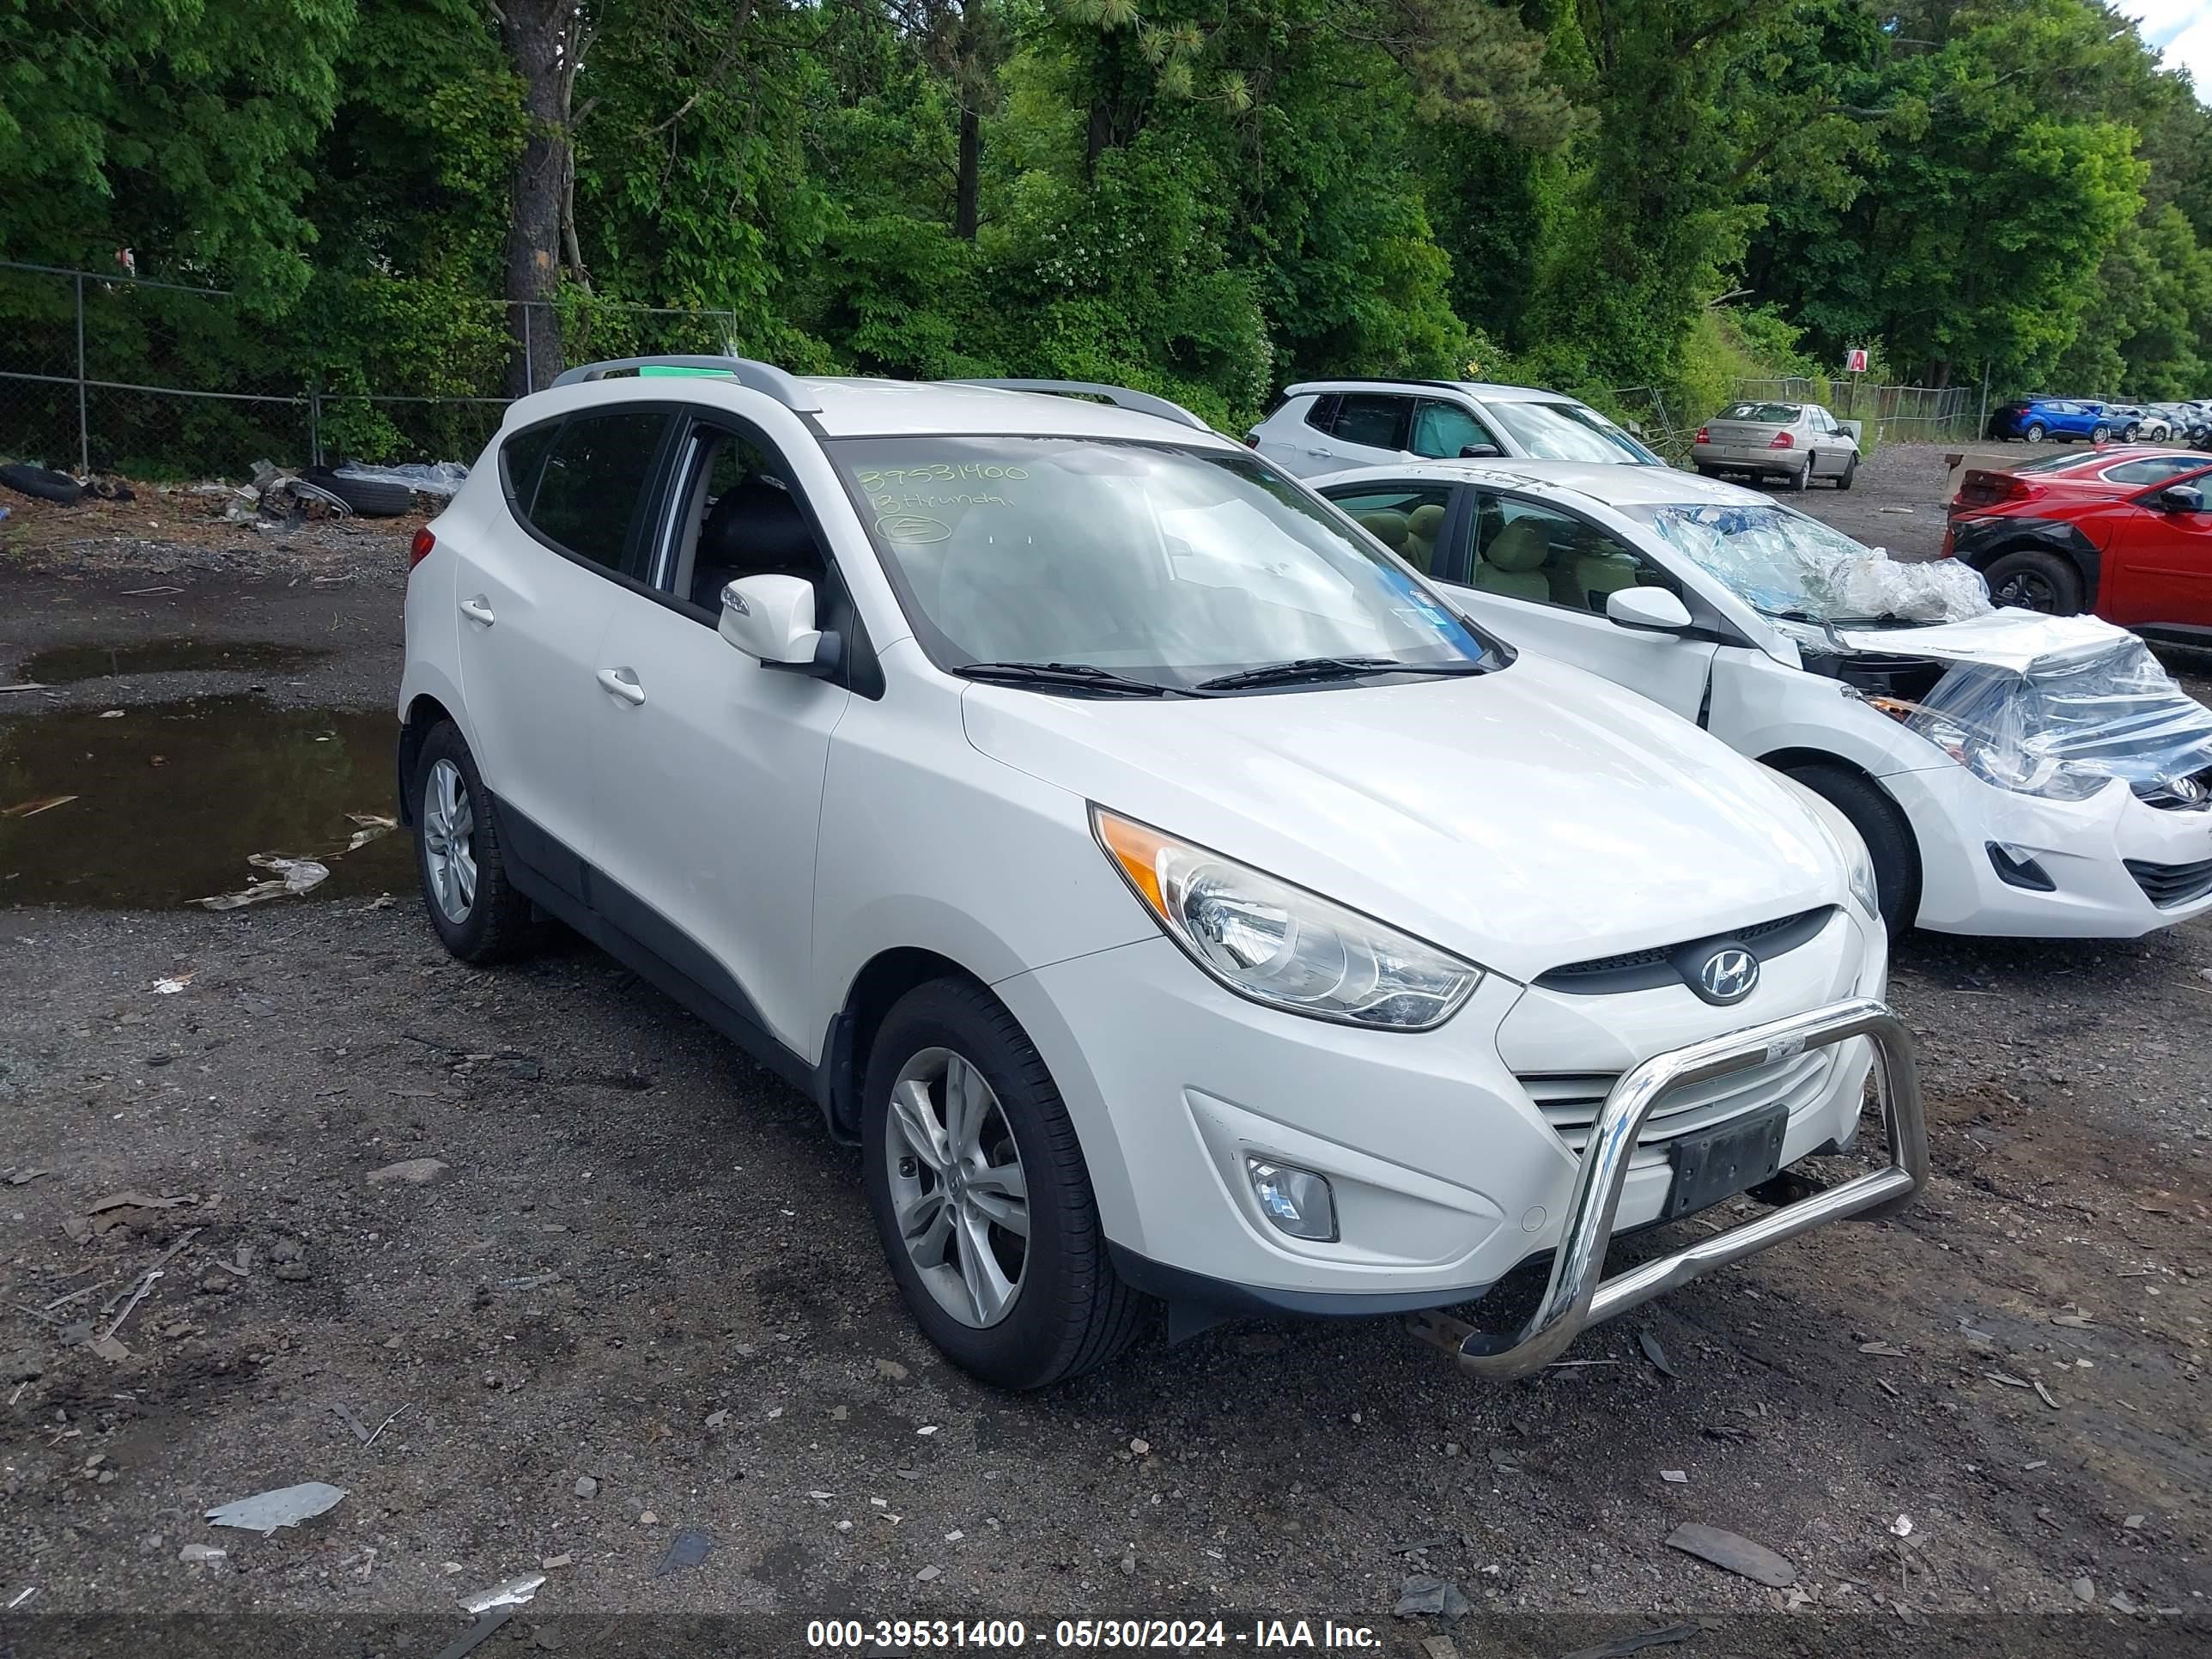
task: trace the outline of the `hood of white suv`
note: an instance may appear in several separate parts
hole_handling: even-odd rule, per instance
[[[1339,686],[1200,700],[1066,697],[979,684],[963,700],[967,736],[980,751],[1123,814],[1349,905],[1520,981],[1571,962],[1701,938],[1844,900],[1846,888],[1832,845],[1799,802],[1755,765],[1674,716],[1579,671],[1524,655],[1505,670],[1471,678]]]

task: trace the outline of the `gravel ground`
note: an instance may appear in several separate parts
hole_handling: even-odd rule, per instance
[[[249,1612],[322,1620],[329,1651],[432,1654],[467,1626],[456,1597],[526,1571],[549,1580],[495,1639],[609,1652],[643,1631],[652,1651],[800,1651],[809,1618],[1222,1616],[1232,1648],[1259,1618],[1334,1618],[1392,1652],[1555,1654],[1688,1620],[1686,1654],[2203,1652],[2212,1583],[2205,1224],[2212,1198],[2212,925],[2103,945],[1908,939],[1893,986],[1923,1057],[1936,1174],[1919,1206],[1899,1221],[1834,1228],[1704,1280],[1577,1343],[1567,1366],[1509,1387],[1474,1386],[1390,1324],[1231,1324],[1172,1347],[1156,1335],[1110,1370],[1037,1397],[995,1395],[950,1370],[914,1334],[881,1263],[850,1152],[823,1139],[817,1113],[650,988],[581,945],[495,973],[461,968],[435,947],[397,836],[340,854],[352,812],[388,811],[388,719],[326,712],[381,708],[397,672],[399,542],[338,526],[272,560],[267,544],[40,552],[0,562],[0,684],[46,651],[98,647],[129,672],[0,698],[0,808],[94,783],[82,800],[1,823],[0,1147],[0,1654],[302,1644],[301,1625],[154,1621]],[[333,854],[318,896],[211,915],[176,901],[244,883],[253,848]],[[1799,498],[1825,517],[1941,506],[1941,458],[1888,450],[1848,496]],[[329,1514],[266,1537],[205,1524],[208,1506],[308,1480],[347,1490]],[[1741,1532],[1788,1557],[1796,1584],[1775,1591],[1667,1547],[1688,1520]],[[1410,1575],[1449,1579],[1476,1609],[1457,1623],[1391,1611]],[[232,822],[263,795],[283,793],[304,816]],[[702,1565],[668,1565],[684,1528],[713,1540]],[[731,1623],[594,1626],[611,1612]],[[87,1346],[120,1312],[120,1352]]]

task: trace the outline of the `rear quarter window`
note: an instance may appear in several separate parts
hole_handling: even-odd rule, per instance
[[[579,558],[612,571],[623,571],[653,473],[653,465],[671,418],[663,411],[631,410],[569,416],[544,457],[531,507],[520,516],[538,534]]]

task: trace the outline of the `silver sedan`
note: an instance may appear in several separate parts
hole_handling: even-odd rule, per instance
[[[1832,482],[1838,489],[1850,489],[1859,461],[1860,422],[1855,421],[1838,422],[1820,404],[1745,400],[1729,405],[1698,431],[1692,454],[1698,472],[1713,477],[1729,471],[1781,479],[1784,488],[1802,491],[1815,477]]]

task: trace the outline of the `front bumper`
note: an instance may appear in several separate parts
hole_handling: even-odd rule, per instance
[[[1709,1006],[1680,987],[1600,995],[1556,995],[1490,976],[1451,1022],[1426,1034],[1385,1033],[1304,1019],[1237,999],[1200,972],[1164,938],[1097,952],[1002,981],[994,988],[1042,1054],[1079,1133],[1106,1231],[1127,1278],[1175,1298],[1223,1308],[1373,1315],[1448,1305],[1479,1296],[1522,1261],[1560,1247],[1595,1107],[1616,1079],[1653,1055],[1856,997],[1880,995],[1886,966],[1881,931],[1839,909],[1816,940],[1766,962],[1758,989],[1735,1007]],[[1765,1091],[1728,1100],[1688,1087],[1662,1104],[1656,1135],[1690,1131],[1763,1106],[1788,1105],[1781,1164],[1854,1138],[1873,1046],[1854,1040],[1825,1048],[1819,1065],[1782,1060]],[[1316,1172],[1332,1183],[1340,1237],[1325,1242],[1291,1238],[1268,1223],[1249,1187],[1248,1156]],[[1664,1146],[1634,1147],[1609,1224],[1628,1229],[1661,1220],[1668,1207],[1672,1169]]]
[[[1948,763],[1936,768],[1890,775],[1881,780],[1910,818],[1920,851],[1923,884],[1917,924],[1934,931],[2008,937],[2132,938],[2212,911],[2212,889],[2162,905],[2152,897],[2191,890],[2186,872],[2212,860],[2212,810],[2166,810],[2148,805],[2117,781],[2084,802],[2057,802],[2008,792],[1984,782],[1964,767]],[[2005,879],[1989,854],[1991,842],[2031,860],[2051,884],[2048,892]]]
[[[1518,1333],[1498,1336],[1431,1313],[1414,1321],[1419,1333],[1455,1352],[1462,1368],[1487,1380],[1504,1380],[1528,1375],[1547,1365],[1589,1324],[1601,1322],[1701,1275],[1833,1220],[1893,1212],[1907,1205],[1929,1172],[1923,1112],[1909,1035],[1896,1017],[1877,1001],[1856,1000],[1656,1055],[1620,1078],[1607,1100],[1579,1167],[1562,1237],[1540,1306]],[[1608,1279],[1602,1273],[1623,1188],[1646,1119],[1669,1094],[1709,1079],[1861,1037],[1874,1049],[1889,1153],[1887,1165]]]

